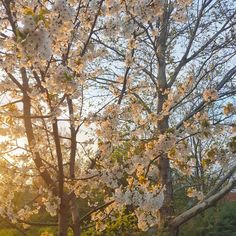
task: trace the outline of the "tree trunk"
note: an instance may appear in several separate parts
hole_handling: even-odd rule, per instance
[[[160,210],[160,223],[162,227],[166,227],[168,222],[173,214],[173,204],[172,200],[173,194],[171,176],[171,172],[169,162],[167,155],[168,154],[164,154],[159,158],[158,162],[159,174],[159,182],[163,187],[164,185],[166,189],[164,192],[164,201],[163,205]]]
[[[58,218],[58,236],[67,236],[67,232],[69,225],[69,207],[65,199],[62,199],[60,204]]]
[[[159,170],[158,178],[158,182],[162,185],[161,186],[165,187],[164,196],[164,200],[163,205],[160,210],[159,212],[160,222],[160,228],[164,230],[164,232],[167,231],[167,233],[163,233],[163,235],[174,236],[178,235],[174,233],[172,229],[170,229],[168,225],[170,221],[174,214],[173,201],[173,192],[172,181],[170,164],[167,153],[165,153],[161,155],[157,161],[157,165]],[[165,116],[162,121],[160,121],[158,125],[159,131],[162,134],[166,133],[167,129],[168,131],[169,125],[168,116]],[[167,98],[166,96],[159,93],[159,96],[158,111],[161,112],[163,108],[163,105]]]
[[[174,213],[173,202],[173,194],[172,183],[171,170],[169,161],[168,156],[165,152],[163,155],[161,155],[157,162],[158,167],[159,171],[158,180],[161,185],[165,187],[164,196],[164,200],[163,205],[160,210],[159,212],[160,220],[160,226],[162,229],[166,229],[171,230],[169,229],[168,228],[168,224],[172,217]],[[163,134],[166,130],[167,130],[168,126],[167,120],[163,120],[164,123],[161,123],[160,126],[163,126],[160,129]],[[172,234],[169,233],[165,235],[174,235],[176,234]]]
[[[72,220],[72,224],[73,236],[80,236],[81,234],[81,230],[79,216],[78,208],[76,200],[76,196],[73,196],[72,200],[71,201],[71,210]]]
[[[157,165],[159,170],[158,178],[158,182],[166,189],[164,192],[164,200],[163,205],[160,210],[159,212],[160,222],[160,228],[165,232],[167,229],[168,233],[163,233],[163,235],[174,236],[178,234],[171,233],[172,229],[169,229],[168,224],[172,217],[174,213],[173,202],[173,192],[172,181],[170,164],[167,153],[165,153],[161,155],[157,161]],[[158,124],[159,131],[161,134],[165,134],[169,127],[169,117],[165,116]],[[159,99],[158,106],[158,112],[162,112],[164,103],[167,99],[167,95],[162,95],[159,91],[158,98]],[[165,83],[166,79],[165,78],[165,71],[164,68],[162,73],[163,74],[159,73],[159,82],[164,81],[164,82],[162,86],[164,89],[166,85]]]
[[[74,119],[71,118],[74,117],[74,110],[72,100],[68,95],[67,100],[69,110],[70,118],[71,116],[70,124],[71,136],[70,155],[70,178],[73,179],[75,178],[75,163],[77,146],[76,137],[77,132],[76,132],[75,128]],[[80,236],[81,232],[80,226],[80,222],[78,208],[75,194],[74,193],[70,202],[71,215],[72,219],[72,224],[73,236]]]
[[[163,112],[165,102],[168,98],[167,94],[163,93],[168,87],[166,73],[166,54],[167,42],[169,30],[169,22],[171,11],[169,7],[169,2],[166,0],[164,2],[164,10],[161,21],[160,26],[161,30],[160,35],[158,39],[157,45],[158,73],[157,77],[158,89],[158,101],[157,114],[162,114]],[[164,192],[164,200],[163,205],[159,211],[160,223],[159,228],[165,231],[162,232],[168,231],[167,233],[163,233],[162,235],[175,236],[169,229],[168,224],[170,220],[173,215],[173,194],[172,185],[171,172],[170,165],[167,153],[163,153],[157,160],[157,164],[159,171],[158,178],[158,182],[166,189]],[[164,116],[162,120],[158,122],[158,130],[160,134],[165,134],[169,127],[169,116]]]

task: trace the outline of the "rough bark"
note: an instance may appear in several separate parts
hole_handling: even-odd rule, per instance
[[[73,179],[75,178],[75,166],[76,152],[77,146],[76,139],[76,135],[77,133],[75,129],[74,118],[74,114],[73,103],[71,98],[67,97],[67,100],[69,112],[71,118],[70,123],[71,140],[70,149],[70,178]],[[80,236],[81,232],[80,225],[80,221],[76,196],[73,192],[72,194],[70,204],[71,213],[72,221],[72,225],[73,235],[76,236]]]
[[[73,236],[80,236],[81,234],[81,227],[79,214],[78,207],[76,199],[76,197],[77,196],[73,195],[70,203],[71,204],[70,209],[71,209],[72,223]]]
[[[161,227],[166,227],[168,223],[169,220],[173,214],[173,203],[172,205],[173,199],[172,182],[171,177],[171,173],[169,161],[166,154],[163,154],[158,161],[159,175],[159,181],[162,186],[165,186],[166,189],[164,193],[164,201],[163,205],[160,210],[160,221]]]
[[[170,219],[173,214],[173,194],[172,185],[171,172],[169,160],[167,154],[165,153],[158,158],[157,163],[159,170],[158,182],[167,189],[164,192],[164,201],[163,205],[160,210],[159,214],[160,218],[160,227],[163,231],[163,235],[170,235],[170,229],[168,229],[168,223]],[[158,114],[161,114],[163,110],[163,106],[166,100],[167,100],[167,96],[162,93],[167,88],[166,69],[166,44],[168,36],[168,24],[171,10],[168,7],[168,3],[166,2],[161,24],[161,32],[158,41],[158,49],[157,53],[158,59],[158,73],[157,77],[158,91],[158,105],[157,110]],[[158,129],[159,133],[163,134],[168,130],[169,126],[168,116],[165,116],[158,124]],[[168,232],[165,233],[166,229]]]
[[[61,199],[60,208],[59,206],[58,221],[58,236],[67,236],[67,232],[69,225],[69,206],[67,201],[65,197],[64,199]]]

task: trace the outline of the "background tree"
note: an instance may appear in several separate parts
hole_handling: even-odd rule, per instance
[[[105,230],[104,218],[115,219],[126,207],[136,216],[138,228],[145,231],[154,226],[161,235],[177,235],[179,226],[215,203],[235,186],[235,180],[231,178],[236,168],[233,162],[235,151],[235,80],[236,68],[233,63],[235,56],[235,7],[232,0],[222,1],[207,0],[197,1],[147,1],[123,1],[95,0],[67,1],[63,0],[47,1],[2,0],[0,5],[1,35],[1,113],[2,157],[1,168],[5,171],[2,175],[0,215],[14,223],[32,224],[30,218],[44,208],[53,216],[57,216],[57,222],[50,223],[58,226],[58,235],[65,236],[70,226],[74,235],[81,235],[84,222],[96,222],[97,230]],[[196,205],[178,215],[174,210],[173,180],[201,179],[205,173],[210,172],[218,169],[220,173],[218,180],[209,192],[203,182],[199,188],[189,188],[188,195],[200,199]],[[30,189],[31,194],[25,206],[15,205],[16,194]],[[81,199],[85,199],[89,205],[85,212],[80,211]]]

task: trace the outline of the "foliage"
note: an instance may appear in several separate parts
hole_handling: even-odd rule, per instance
[[[57,235],[65,236],[69,229],[76,236],[84,234],[88,225],[99,234],[125,233],[129,222],[135,233],[137,228],[145,232],[162,230],[168,233],[215,203],[236,185],[236,181],[232,177],[235,171],[235,138],[236,92],[235,81],[236,69],[234,65],[235,53],[235,10],[232,0],[134,0],[54,0],[50,1],[2,0],[0,4],[0,133],[0,216],[25,231],[30,230],[30,225],[46,226],[57,225]],[[192,208],[175,211],[179,188],[185,199],[191,198]],[[202,205],[203,198],[209,205]],[[122,214],[128,208],[128,214]]]

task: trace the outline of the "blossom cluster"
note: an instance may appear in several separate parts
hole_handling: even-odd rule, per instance
[[[73,8],[70,7],[66,1],[62,0],[57,0],[53,6],[51,10],[46,9],[37,10],[35,13],[32,8],[28,7],[24,10],[24,15],[22,19],[23,28],[21,33],[19,30],[19,49],[22,51],[21,54],[24,55],[26,54],[28,58],[33,59],[38,59],[49,60],[56,49],[56,45],[59,43],[63,44],[63,40],[68,40],[71,30],[70,25],[72,27],[71,23],[73,18],[74,12]]]
[[[69,69],[68,67],[61,65],[58,66],[54,68],[51,68],[51,70],[45,84],[44,85],[48,90],[51,94],[58,94],[63,93],[72,94],[76,91],[78,87],[78,83],[76,81],[73,77],[73,75]]]
[[[132,189],[133,188],[128,188],[124,189],[118,188],[116,189],[114,194],[114,198],[118,204],[122,205],[121,206],[125,205],[126,206],[131,205],[137,208],[135,212],[136,215],[138,220],[138,226],[141,230],[145,231],[149,228],[159,223],[159,220],[157,214],[158,210],[162,207],[164,199],[164,194],[165,188],[159,189],[153,189],[152,191],[148,190],[145,186],[141,186],[135,185],[136,187]]]
[[[208,102],[215,101],[218,97],[218,92],[214,89],[208,89],[203,92],[203,97],[204,101]]]

